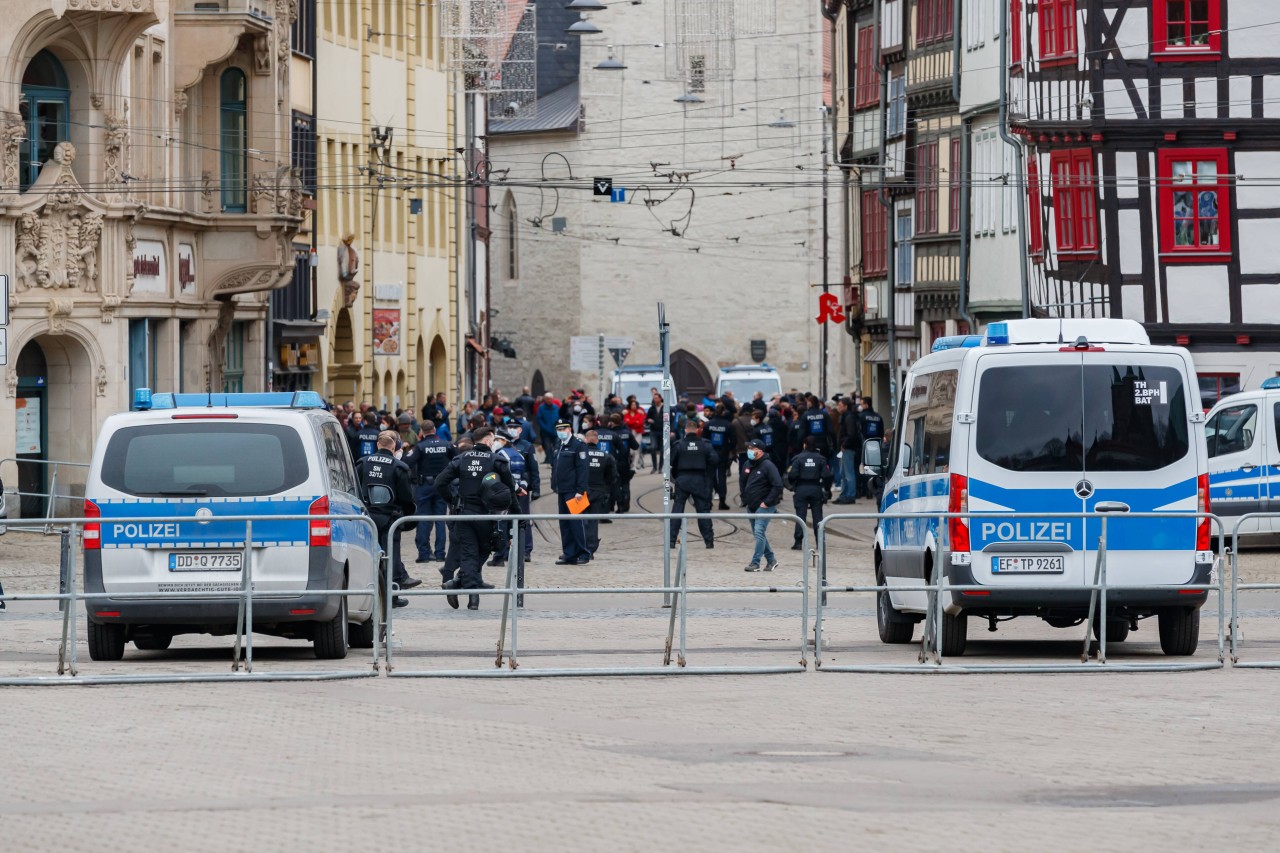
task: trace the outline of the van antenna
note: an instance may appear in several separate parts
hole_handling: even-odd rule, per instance
[[[1063,331],[1063,318],[1059,317],[1059,336],[1058,345],[1064,345],[1065,343]]]
[[[206,365],[206,392],[208,396],[207,407],[212,409],[211,382],[211,365]]]

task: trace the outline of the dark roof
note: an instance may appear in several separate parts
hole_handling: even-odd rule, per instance
[[[488,129],[489,135],[499,135],[571,130],[576,127],[580,114],[579,97],[579,83],[575,81],[558,90],[539,96],[535,112],[532,116],[506,120],[490,119]]]
[[[537,77],[537,95],[541,98],[562,89],[569,84],[578,82],[581,52],[581,37],[565,31],[581,17],[578,12],[564,8],[567,2],[543,2],[536,5],[536,22],[538,41],[536,69]],[[565,44],[565,50],[554,50],[553,44]]]

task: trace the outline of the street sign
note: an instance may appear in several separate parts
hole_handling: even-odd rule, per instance
[[[570,357],[570,370],[577,372],[594,373],[598,369],[599,349],[599,336],[571,336]]]
[[[610,347],[609,351],[617,367],[622,368],[630,351],[630,348]]]
[[[612,192],[613,181],[612,177],[598,178],[593,179],[593,195],[598,196],[611,196]]]
[[[7,366],[7,329],[0,326],[0,366]]]
[[[634,347],[634,340],[626,337],[604,336],[604,347],[611,349],[613,348],[630,349]]]
[[[0,274],[0,327],[7,326],[9,318],[9,276],[5,274]]]
[[[611,193],[611,202],[617,203],[620,202],[626,202],[626,189],[619,187],[617,188],[612,188]]]

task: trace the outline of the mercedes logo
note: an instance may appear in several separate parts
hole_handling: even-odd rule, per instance
[[[1094,494],[1094,487],[1092,483],[1086,479],[1077,483],[1074,489],[1075,494],[1082,499],[1087,499]]]
[[[199,523],[203,524],[207,524],[209,519],[213,517],[212,511],[209,508],[205,507],[197,510],[194,515],[196,519],[200,519]]]

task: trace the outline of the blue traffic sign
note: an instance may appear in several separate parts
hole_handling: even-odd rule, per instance
[[[626,202],[626,192],[625,188],[616,187],[611,189],[611,202]]]

